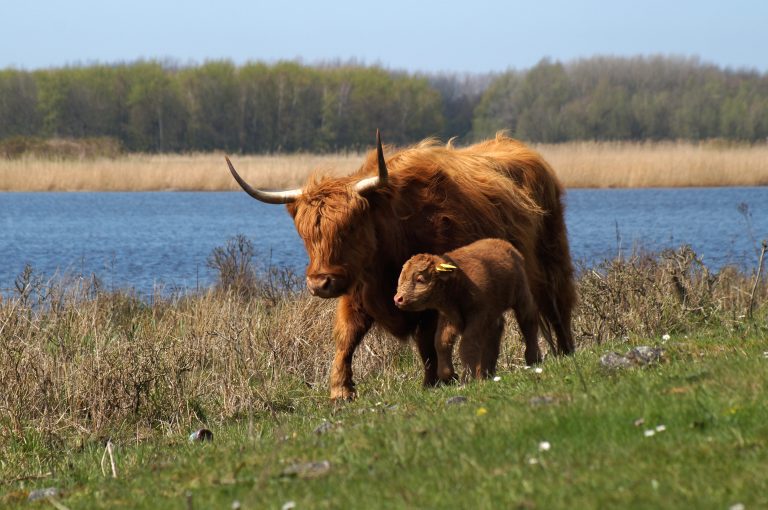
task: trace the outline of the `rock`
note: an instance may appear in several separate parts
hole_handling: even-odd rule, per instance
[[[646,346],[639,346],[630,350],[627,355],[626,358],[630,360],[633,364],[643,366],[661,362],[665,349]]]
[[[623,356],[615,352],[611,352],[607,353],[601,357],[600,363],[603,368],[610,369],[614,369],[627,368],[633,366],[646,366],[659,363],[663,360],[664,349],[659,347],[638,346],[629,350],[627,354]]]
[[[625,357],[615,352],[610,352],[600,357],[600,363],[603,368],[614,370],[613,369],[625,368],[631,365],[630,361]]]
[[[454,396],[447,399],[446,402],[447,405],[459,405],[464,404],[468,401],[467,397],[463,396]]]
[[[213,441],[213,434],[210,430],[202,428],[194,432],[189,435],[189,442],[202,442]]]
[[[59,489],[55,487],[50,487],[48,488],[40,489],[31,491],[28,496],[27,500],[30,502],[36,501],[44,499],[51,497],[58,497],[60,493]]]
[[[329,431],[333,428],[333,424],[330,422],[326,420],[325,420],[312,431],[317,435],[321,435]]]
[[[554,397],[547,395],[543,395],[541,396],[537,396],[533,397],[529,400],[529,404],[535,406],[549,405],[555,403],[556,399]]]
[[[304,478],[314,478],[322,476],[326,474],[330,471],[331,465],[329,461],[325,460],[322,461],[293,464],[285,468],[282,472],[282,476]]]

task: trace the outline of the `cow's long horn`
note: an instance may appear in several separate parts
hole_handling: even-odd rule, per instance
[[[374,189],[386,183],[388,178],[388,172],[383,152],[380,133],[378,128],[376,133],[377,143],[378,176],[366,178],[360,181],[356,184],[355,189],[359,194],[369,190]]]
[[[235,179],[245,192],[259,201],[271,204],[284,204],[294,202],[302,193],[302,189],[297,189],[282,191],[266,191],[255,189],[239,176],[229,158],[225,156],[229,169]]]

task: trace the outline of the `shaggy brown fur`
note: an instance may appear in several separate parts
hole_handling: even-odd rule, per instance
[[[439,314],[435,344],[437,352],[437,369],[439,381],[446,382],[454,380],[456,376],[452,361],[453,346],[458,335],[462,335],[460,358],[469,377],[487,377],[495,372],[504,325],[503,312],[513,309],[526,346],[525,359],[529,365],[539,362],[541,358],[537,340],[538,328],[538,311],[529,288],[522,255],[509,242],[498,239],[483,239],[442,255],[422,254],[415,255],[406,262],[399,277],[398,288],[394,300],[397,308],[410,311],[437,310]]]
[[[377,154],[372,150],[358,173],[344,178],[312,178],[296,201],[286,206],[308,251],[307,284],[312,292],[324,298],[340,297],[334,331],[336,351],[331,374],[331,398],[354,397],[351,363],[356,348],[375,321],[396,336],[405,339],[413,335],[425,368],[424,385],[437,383],[435,342],[436,312],[428,311],[415,313],[398,310],[392,300],[402,264],[415,253],[443,253],[482,238],[494,237],[509,240],[524,256],[527,276],[547,335],[551,326],[557,336],[559,353],[572,353],[574,348],[570,325],[575,293],[559,183],[550,167],[538,154],[516,140],[500,135],[493,139],[460,150],[429,141],[395,152],[386,162],[390,174],[386,184],[361,195],[354,190],[355,182],[378,173]]]

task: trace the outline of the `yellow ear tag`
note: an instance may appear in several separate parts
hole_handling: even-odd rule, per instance
[[[456,269],[457,269],[457,267],[451,264],[443,263],[436,265],[436,271],[441,272],[451,272]]]

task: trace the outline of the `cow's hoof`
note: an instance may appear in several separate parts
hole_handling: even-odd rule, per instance
[[[351,401],[355,399],[357,395],[354,388],[341,387],[339,388],[331,388],[330,399],[335,402],[340,402]]]

